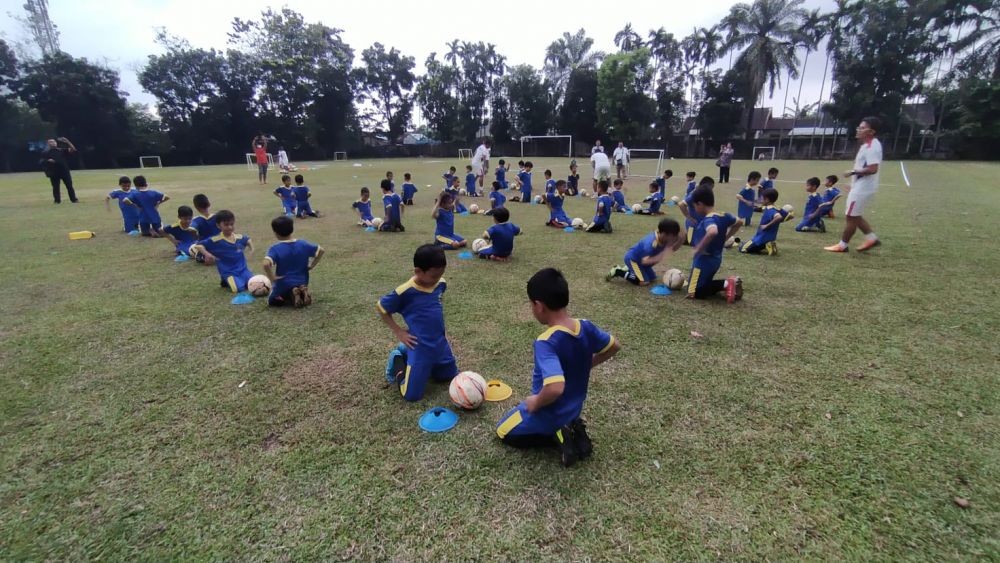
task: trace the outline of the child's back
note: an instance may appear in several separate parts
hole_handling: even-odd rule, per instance
[[[309,268],[310,262],[318,253],[320,249],[319,245],[300,239],[292,239],[275,243],[269,248],[266,257],[276,268],[275,272],[277,277],[274,281],[272,291],[280,295],[295,287],[309,284]]]

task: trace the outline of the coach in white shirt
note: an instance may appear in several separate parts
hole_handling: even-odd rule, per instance
[[[597,139],[595,143],[594,147],[592,147],[591,153],[592,155],[599,152],[602,153],[604,152],[604,148],[601,143],[601,139]]]
[[[488,169],[488,165],[490,157],[490,152],[491,142],[485,139],[477,148],[471,160],[472,171],[476,176],[479,187],[483,188],[484,182],[484,176]]]
[[[616,165],[617,179],[623,179],[623,173],[626,169],[629,159],[629,152],[627,148],[625,148],[623,142],[619,142],[617,147],[613,153],[613,159]],[[628,177],[626,173],[624,177]]]
[[[845,178],[852,177],[851,189],[846,198],[845,227],[840,242],[824,249],[831,252],[848,253],[848,243],[858,228],[865,234],[866,240],[855,249],[860,252],[864,252],[881,244],[876,234],[863,216],[879,187],[879,170],[883,155],[882,146],[876,136],[881,126],[881,120],[876,117],[865,117],[856,130],[856,137],[860,144],[853,169],[844,174]]]
[[[610,180],[610,162],[607,155],[602,152],[596,152],[592,154],[591,159],[593,170],[593,188],[596,192],[598,180]]]

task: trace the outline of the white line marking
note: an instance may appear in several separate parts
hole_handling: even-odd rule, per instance
[[[906,173],[906,171],[902,161],[899,162],[904,181],[905,181],[907,187],[911,186],[910,182]]]

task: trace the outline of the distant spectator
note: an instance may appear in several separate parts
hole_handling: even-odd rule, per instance
[[[61,204],[60,180],[64,183],[71,202],[75,203],[79,201],[76,196],[68,163],[65,155],[66,151],[70,153],[76,152],[75,146],[65,136],[47,140],[48,147],[42,152],[40,163],[43,167],[45,175],[50,179],[53,192],[54,203]]]
[[[720,147],[719,155],[717,165],[720,169],[719,178],[719,183],[729,183],[730,179],[730,168],[734,153],[734,150],[731,143],[728,143]]]

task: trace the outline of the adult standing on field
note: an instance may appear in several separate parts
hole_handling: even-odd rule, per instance
[[[849,193],[846,198],[845,227],[840,242],[824,248],[829,252],[848,253],[848,242],[859,228],[867,239],[855,249],[861,253],[880,245],[880,241],[869,223],[864,219],[863,214],[869,207],[879,185],[879,169],[883,154],[881,142],[875,137],[881,128],[881,120],[876,117],[865,117],[856,129],[856,137],[860,144],[853,169],[844,173],[844,178],[851,177],[852,181]]]
[[[46,149],[42,152],[40,162],[43,168],[45,175],[49,178],[52,188],[54,203],[61,204],[60,182],[64,183],[68,195],[72,203],[78,202],[73,186],[69,165],[66,158],[66,153],[76,153],[76,147],[65,137],[59,137],[55,139],[48,139]]]
[[[597,139],[594,146],[592,147],[591,152],[592,155],[599,152],[602,153],[604,152],[604,147],[603,147],[600,139]]]
[[[268,158],[267,148],[268,139],[263,132],[259,132],[252,142],[252,149],[254,153],[256,162],[258,166],[258,179],[260,184],[267,184]]]
[[[593,170],[593,190],[596,195],[597,185],[599,180],[610,180],[610,175],[611,171],[608,156],[601,151],[592,153],[590,161],[591,159]]]
[[[491,140],[484,140],[477,148],[472,158],[471,162],[472,170],[477,179],[478,185],[481,189],[484,185],[484,175],[488,172],[490,155]]]
[[[615,163],[617,175],[617,179],[623,179],[623,170],[625,173],[625,178],[627,178],[627,173],[626,168],[629,161],[629,150],[625,147],[623,142],[619,142],[617,147],[613,153],[613,159]]]
[[[719,168],[719,183],[729,183],[730,179],[730,170],[731,164],[734,154],[734,150],[731,143],[727,143],[724,145],[720,146],[719,156],[716,164]]]

